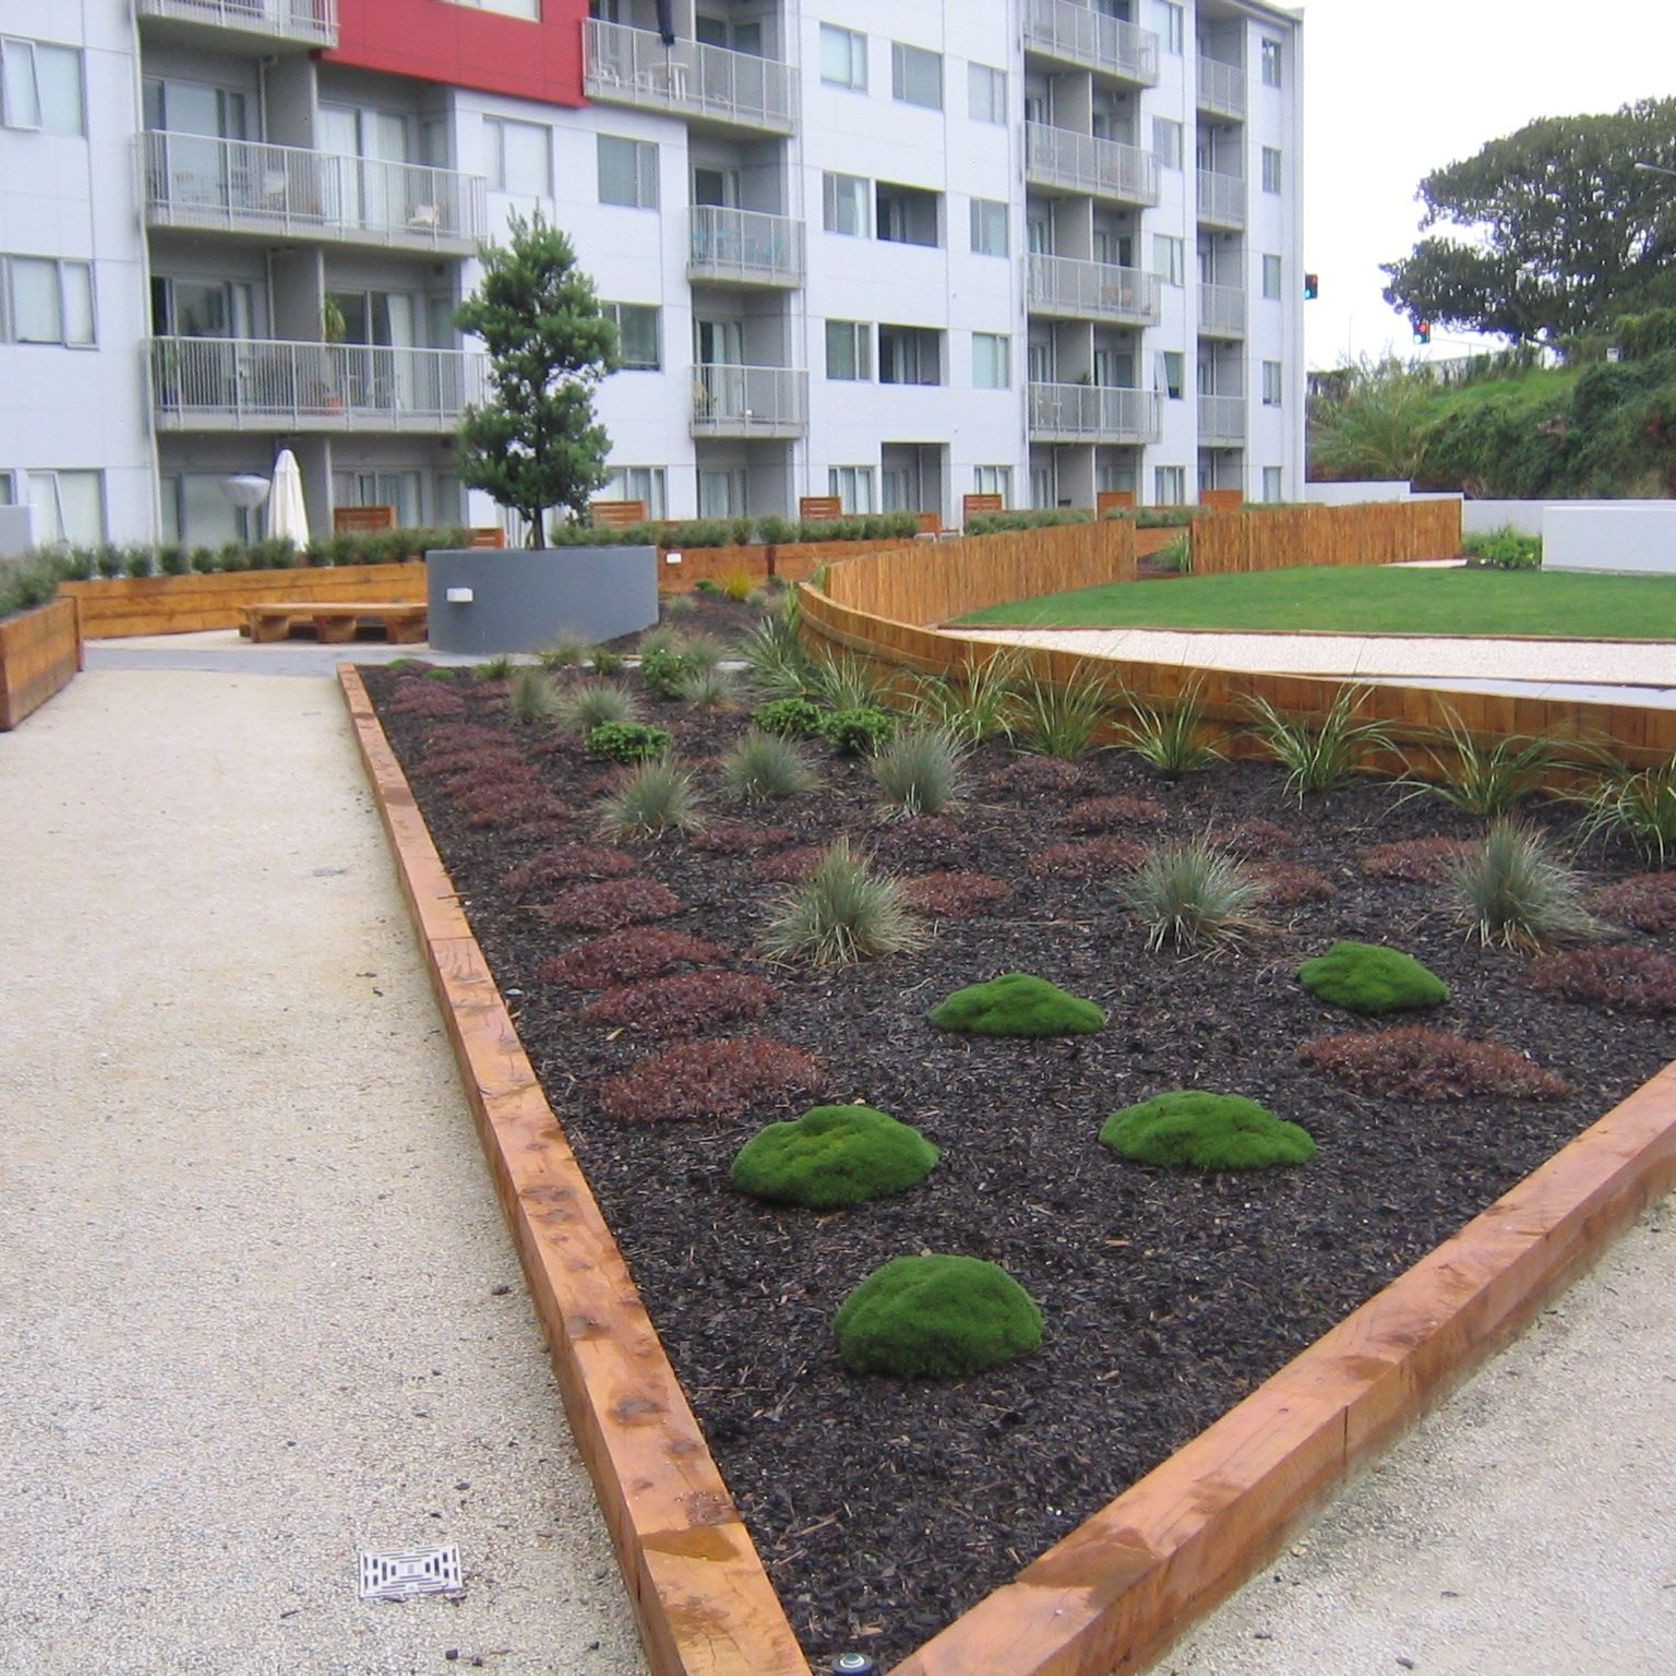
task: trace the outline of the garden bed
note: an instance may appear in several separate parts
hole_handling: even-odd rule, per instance
[[[958,819],[881,824],[863,765],[820,752],[827,788],[755,820],[718,805],[717,831],[692,843],[628,846],[633,876],[664,884],[685,906],[661,925],[732,949],[731,967],[774,985],[779,1000],[743,1033],[769,1034],[825,1063],[809,1095],[758,1104],[738,1123],[621,1125],[603,1112],[600,1085],[661,1045],[632,1030],[576,1016],[598,993],[548,982],[547,962],[592,935],[556,932],[548,912],[569,883],[508,887],[507,872],[556,844],[581,842],[602,769],[551,731],[511,728],[498,686],[454,684],[462,714],[425,720],[380,706],[473,925],[783,1600],[811,1654],[862,1645],[882,1660],[906,1652],[1133,1482],[1657,1069],[1668,1053],[1668,1022],[1545,1000],[1531,985],[1525,959],[1466,945],[1435,883],[1377,877],[1359,859],[1368,845],[1472,830],[1431,799],[1399,803],[1389,787],[1366,782],[1297,812],[1270,770],[1249,763],[1166,787],[1113,753],[1078,765],[1075,786],[988,745],[971,764],[974,799]],[[1428,1024],[1530,1050],[1571,1085],[1556,1099],[1428,1104],[1352,1092],[1297,1059],[1303,1042],[1361,1027],[1301,990],[1292,970],[1340,936],[1397,942],[1448,979],[1454,993]],[[1041,1302],[1049,1331],[1040,1353],[975,1382],[905,1387],[844,1374],[831,1345],[830,1317],[852,1285],[884,1259],[926,1247],[1000,1260]],[[925,951],[818,976],[761,963],[750,952],[789,856],[848,830],[906,876],[955,869],[1001,879],[1012,895],[967,920],[940,920]],[[941,1166],[921,1189],[832,1218],[765,1210],[726,1188],[732,1153],[760,1122],[814,1102],[861,1098],[921,1127],[945,1150]],[[1189,960],[1145,953],[1140,929],[1114,898],[1124,846],[1210,827],[1317,877],[1292,883],[1330,898],[1271,910],[1272,928],[1239,954]],[[1120,1163],[1093,1140],[1106,1112],[1164,1089],[1195,1085],[1253,1096],[1311,1130],[1322,1150],[1309,1167],[1271,1175],[1185,1179]],[[1035,971],[1112,1011],[1105,1031],[1069,1042],[983,1041],[934,1033],[922,1015],[954,986],[1016,967]],[[538,770],[544,789],[485,828],[423,768],[427,738],[463,722],[497,731]],[[739,720],[658,706],[688,760],[709,759],[740,729]],[[1068,813],[1074,804],[1115,794],[1156,802],[1161,821],[1141,807]],[[422,676],[368,672],[376,699],[429,686]]]
[[[44,605],[0,620],[0,732],[17,727],[24,719],[69,683],[82,666],[82,639],[75,601],[61,598]]]

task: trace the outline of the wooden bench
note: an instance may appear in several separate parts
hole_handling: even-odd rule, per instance
[[[347,506],[335,508],[333,513],[334,533],[339,534],[387,531],[397,529],[397,514],[394,506],[384,505],[367,506]]]
[[[821,522],[838,520],[844,516],[841,496],[802,496],[799,501],[799,520],[805,522]]]
[[[647,508],[645,500],[632,500],[595,500],[589,503],[590,519],[596,525],[602,527],[625,527],[647,522]]]
[[[1005,501],[1003,496],[999,494],[970,493],[963,496],[962,507],[962,527],[968,525],[975,517],[998,514],[1005,510]]]
[[[426,603],[376,602],[334,603],[306,602],[270,602],[242,607],[246,632],[253,643],[268,643],[286,640],[298,624],[308,624],[322,643],[335,644],[353,642],[358,627],[365,621],[383,625],[388,642],[400,644],[424,642],[428,631]]]

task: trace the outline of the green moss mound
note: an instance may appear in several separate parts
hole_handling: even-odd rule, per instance
[[[1316,1144],[1302,1127],[1280,1119],[1258,1103],[1240,1097],[1190,1090],[1163,1094],[1112,1114],[1101,1129],[1100,1141],[1127,1159],[1148,1164],[1209,1170],[1253,1169],[1306,1162],[1316,1154]]]
[[[1042,979],[1019,971],[955,991],[928,1015],[932,1025],[948,1030],[1000,1036],[1046,1037],[1097,1032],[1106,1025],[1106,1014],[1092,1003],[1073,996]]]
[[[920,1182],[938,1162],[940,1150],[912,1127],[868,1106],[815,1106],[795,1121],[769,1124],[744,1145],[732,1164],[730,1178],[734,1187],[761,1199],[823,1210],[834,1209],[902,1191]]]
[[[960,1377],[984,1371],[1038,1348],[1043,1332],[1041,1312],[1024,1288],[997,1264],[960,1255],[898,1257],[879,1268],[854,1290],[839,1309],[833,1326],[843,1361],[852,1372],[889,1374],[903,1379]]]
[[[1361,1015],[1376,1015],[1434,1007],[1448,998],[1448,986],[1424,965],[1396,949],[1352,941],[1336,942],[1326,955],[1303,963],[1297,974],[1306,989],[1326,1001]]]

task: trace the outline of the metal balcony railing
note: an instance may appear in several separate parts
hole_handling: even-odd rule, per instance
[[[197,25],[311,47],[335,47],[338,42],[338,0],[137,0],[138,16]]]
[[[777,61],[684,39],[666,47],[657,32],[591,19],[586,21],[584,36],[584,89],[596,100],[700,117],[735,126],[789,135],[797,125],[797,84],[790,67]]]
[[[700,364],[694,370],[694,390],[691,432],[695,437],[792,438],[803,435],[807,425],[807,373],[778,367],[725,364]]]
[[[1198,289],[1198,312],[1199,332],[1204,335],[1235,338],[1244,337],[1246,330],[1246,293],[1243,287],[1200,282]]]
[[[1235,229],[1244,228],[1246,221],[1246,182],[1242,177],[1200,168],[1197,172],[1197,208],[1199,222]]]
[[[1245,67],[1200,55],[1197,62],[1197,108],[1211,114],[1233,119],[1244,119],[1247,107]]]
[[[1148,86],[1157,84],[1159,73],[1159,40],[1156,33],[1108,16],[1074,0],[1025,0],[1023,29],[1025,49]]]
[[[267,429],[386,431],[449,431],[456,426],[467,404],[482,400],[486,385],[486,360],[481,354],[466,351],[271,340],[165,337],[149,341],[154,422],[160,430]]]
[[[1033,313],[1081,319],[1095,319],[1136,326],[1157,326],[1161,316],[1161,282],[1157,276],[1140,270],[1086,260],[1033,253],[1028,257],[1027,280],[1028,309]]]
[[[695,205],[691,211],[688,275],[691,280],[715,280],[730,283],[796,287],[803,283],[805,268],[805,236],[803,223],[787,216],[724,207]]]
[[[323,153],[306,149],[154,130],[140,136],[147,221],[150,225],[217,229],[254,235],[469,253],[486,230],[485,183],[481,177],[426,166]]]
[[[1161,399],[1155,392],[1071,384],[1031,383],[1028,387],[1028,426],[1030,439],[1045,442],[1069,442],[1082,441],[1137,444],[1156,442],[1161,434]]]
[[[1159,164],[1156,155],[1137,147],[1041,123],[1026,122],[1026,180],[1035,185],[1064,188],[1141,206],[1157,205],[1159,195]]]
[[[1246,435],[1246,402],[1244,396],[1200,395],[1198,399],[1199,440],[1202,445],[1241,445]]]

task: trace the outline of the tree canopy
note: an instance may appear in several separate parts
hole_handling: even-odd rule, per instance
[[[1441,229],[1418,241],[1411,255],[1383,267],[1390,280],[1384,299],[1410,317],[1518,340],[1549,342],[1583,332],[1605,330],[1619,314],[1676,303],[1676,178],[1635,169],[1637,161],[1676,171],[1676,98],[1633,103],[1610,115],[1543,118],[1484,146],[1475,156],[1437,170],[1420,182],[1421,230]]]
[[[560,508],[581,516],[592,493],[604,483],[610,444],[606,430],[594,421],[593,390],[617,364],[617,330],[601,310],[591,279],[579,269],[568,237],[537,214],[510,217],[508,244],[479,247],[483,273],[478,289],[456,310],[456,325],[483,340],[489,360],[490,400],[467,408],[461,423],[460,479],[520,513],[527,524],[530,547],[543,544],[547,511]]]

